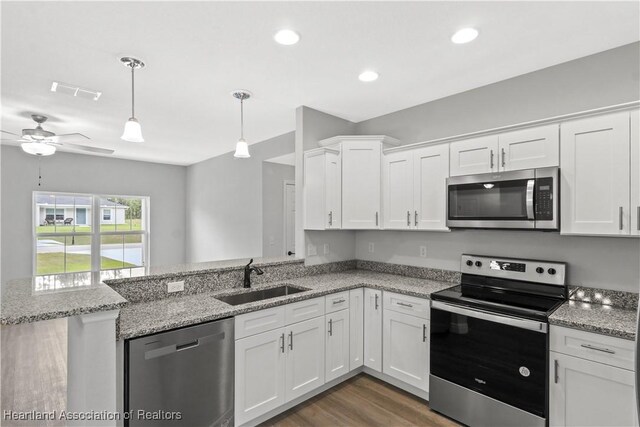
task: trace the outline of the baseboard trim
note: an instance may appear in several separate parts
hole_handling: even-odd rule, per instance
[[[362,371],[367,374],[371,376],[387,383],[416,396],[427,401],[429,400],[429,393],[425,391],[411,385],[405,383],[389,375],[382,372],[377,371],[365,366]]]

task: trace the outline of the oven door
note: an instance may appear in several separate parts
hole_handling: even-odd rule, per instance
[[[538,416],[546,419],[547,349],[547,323],[499,315],[433,300],[431,311],[430,374]]]
[[[531,229],[536,227],[535,218],[534,200],[535,182],[535,170],[527,170],[454,177],[448,178],[448,207],[447,226],[453,228],[457,227],[470,228],[504,228]]]

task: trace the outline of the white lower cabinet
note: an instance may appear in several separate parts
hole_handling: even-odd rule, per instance
[[[350,370],[353,370],[363,365],[364,355],[364,289],[362,288],[354,289],[349,291],[350,304],[349,319],[350,335],[349,333],[350,343],[349,347],[350,351]]]
[[[429,379],[429,328],[428,321],[422,318],[386,309],[384,309],[383,346],[384,351],[383,358],[383,373],[425,391],[428,391]]]
[[[285,332],[284,327],[235,341],[235,419],[236,425],[240,425],[285,403],[285,376],[286,356],[284,348]]]
[[[638,426],[634,388],[635,372],[613,366],[551,351],[550,356],[550,386],[549,395],[550,399],[549,422],[550,426]]]
[[[326,333],[325,358],[325,379],[327,382],[346,374],[350,371],[350,340],[349,309],[334,312],[326,315],[325,320]]]
[[[325,359],[324,355],[325,341],[325,333],[324,316],[312,319],[285,327],[287,344],[285,383],[286,387],[285,396],[287,402],[325,384]]]
[[[364,365],[379,372],[382,372],[382,291],[365,288],[364,293]]]

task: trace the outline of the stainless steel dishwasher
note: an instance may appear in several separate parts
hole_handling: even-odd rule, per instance
[[[232,427],[234,423],[234,319],[230,318],[125,341],[125,410],[129,419],[125,424],[131,426],[210,426]]]

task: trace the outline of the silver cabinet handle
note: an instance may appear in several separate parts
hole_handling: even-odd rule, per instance
[[[558,373],[558,360],[556,359],[554,359],[554,383],[558,383],[559,376]]]
[[[640,206],[638,206],[637,209],[637,230],[640,230]]]
[[[623,230],[623,208],[621,205],[619,208],[619,230]]]
[[[406,307],[411,308],[414,306],[411,304],[401,302],[397,302],[397,305]]]
[[[426,324],[423,324],[423,342],[426,342],[427,338],[426,333]]]
[[[407,226],[410,226],[411,224],[410,215],[410,211],[407,211]]]
[[[378,310],[378,298],[379,298],[378,294],[375,294],[375,310]]]
[[[416,209],[414,216],[415,221],[414,221],[415,223],[416,228],[418,225],[418,213]],[[640,228],[640,219],[639,221],[639,230]],[[639,208],[639,213],[640,211],[640,206]]]
[[[334,300],[333,302],[334,306],[336,304],[343,303],[347,300],[343,299],[338,299],[340,300]]]
[[[289,336],[289,349],[292,350],[293,350],[293,331],[290,331]]]
[[[581,347],[589,349],[603,352],[609,354],[615,354],[615,351],[607,348],[602,348],[588,344],[581,344]]]
[[[331,227],[332,223],[332,211],[330,211],[329,214],[329,224]]]
[[[490,169],[493,169],[494,165],[494,154],[493,150],[490,150]]]
[[[281,344],[280,348],[282,353],[286,352],[285,351],[285,334],[283,333],[280,338],[281,338]]]
[[[379,224],[379,218],[378,218],[379,216],[377,211],[375,214],[375,225],[378,226]]]
[[[329,319],[329,336],[332,336],[332,319]]]
[[[505,166],[505,151],[503,147],[501,150],[501,164],[504,169]]]

